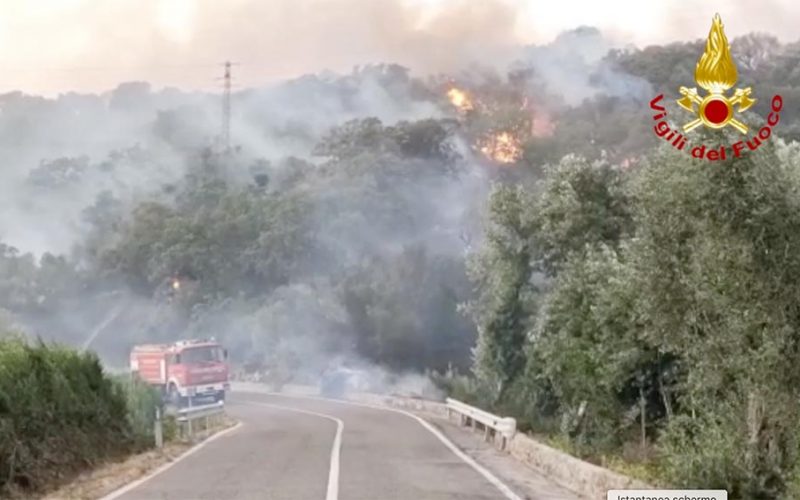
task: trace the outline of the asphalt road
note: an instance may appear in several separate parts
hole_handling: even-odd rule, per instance
[[[532,497],[516,493],[493,473],[472,461],[451,444],[443,442],[437,430],[410,416],[394,412],[321,400],[252,393],[234,393],[228,403],[228,412],[242,423],[240,427],[207,443],[195,452],[115,499],[126,500],[254,499],[275,500],[480,500],[496,499],[519,500]]]

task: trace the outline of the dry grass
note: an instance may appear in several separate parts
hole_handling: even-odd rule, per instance
[[[142,477],[161,466],[178,458],[193,446],[190,442],[175,442],[168,443],[160,450],[152,450],[132,456],[121,462],[109,463],[81,475],[73,482],[43,497],[43,500],[92,500],[101,498],[125,485]],[[232,418],[225,417],[221,424],[208,430],[207,432],[198,434],[198,443],[214,434],[237,424]]]

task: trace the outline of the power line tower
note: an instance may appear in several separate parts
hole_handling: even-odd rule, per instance
[[[230,151],[230,132],[231,110],[231,89],[232,85],[231,78],[231,70],[232,64],[229,60],[224,63],[225,72],[224,75],[224,90],[222,106],[222,145],[226,152]]]

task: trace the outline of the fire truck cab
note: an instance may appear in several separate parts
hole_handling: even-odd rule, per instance
[[[212,339],[208,340],[181,340],[172,344],[150,344],[134,346],[130,356],[131,371],[149,384],[156,386],[162,391],[162,395],[174,404],[181,406],[188,400],[198,398],[220,401],[225,399],[225,393],[229,388],[229,368],[227,360],[227,352],[219,343]]]

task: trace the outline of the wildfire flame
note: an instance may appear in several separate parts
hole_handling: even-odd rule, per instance
[[[496,134],[488,136],[481,144],[480,151],[488,158],[499,163],[507,164],[515,162],[521,158],[522,152],[521,141],[511,133],[507,132],[501,132]]]
[[[474,106],[471,98],[466,92],[455,87],[453,87],[448,90],[447,95],[450,101],[459,111],[464,112],[470,111],[474,109]]]
[[[176,291],[180,290],[181,286],[181,284],[179,280],[178,279],[174,279],[172,283],[172,288]]]
[[[696,65],[695,78],[699,86],[712,93],[723,93],[735,84],[738,77],[737,70],[731,55],[728,42],[720,16],[716,14],[712,22],[712,26],[708,37],[705,51]]]

